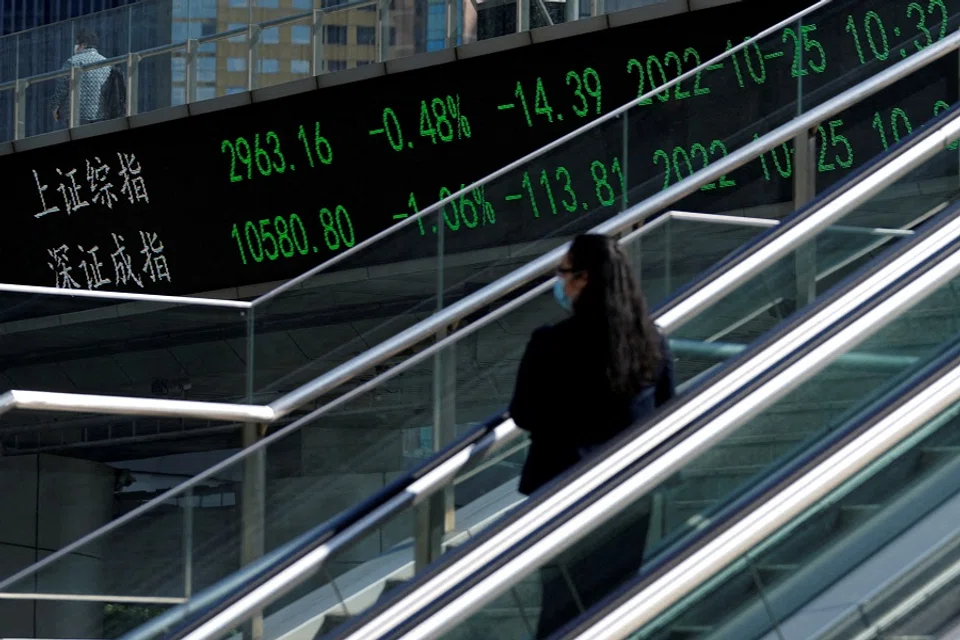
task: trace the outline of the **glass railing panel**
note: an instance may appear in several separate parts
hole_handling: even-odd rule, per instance
[[[89,298],[0,292],[0,351],[3,361],[2,391],[12,389],[144,397],[159,397],[208,401],[246,403],[247,317],[243,308],[148,302],[132,302]],[[114,277],[113,267],[101,265],[99,277]],[[78,278],[85,287],[84,273],[78,269],[62,277]],[[97,262],[109,261],[111,257],[100,252]],[[135,278],[149,277],[149,273],[134,273]]]
[[[627,507],[616,518],[604,524],[555,559],[541,576],[544,599],[533,598],[522,607],[546,607],[541,632],[553,631],[580,614],[581,606],[589,608],[634,575],[644,561],[649,562],[682,536],[703,525],[719,507],[777,469],[847,421],[856,411],[876,401],[955,340],[957,309],[954,287],[959,283],[953,280],[901,315],[890,319],[889,324],[773,403],[701,455],[685,464],[681,471]],[[507,626],[517,619],[518,607],[504,612],[503,596],[458,626],[468,630],[472,624],[488,624],[494,616]],[[739,587],[720,590],[724,604],[749,585],[755,576],[749,572],[734,578]],[[646,549],[636,549],[636,538],[647,537]],[[775,573],[780,566],[771,561],[765,571]],[[726,613],[730,608],[720,603],[715,611]],[[736,634],[718,637],[744,637]]]
[[[5,90],[0,90],[0,141],[12,139],[15,125],[15,104],[16,98],[14,90],[12,88]]]
[[[187,86],[186,77],[187,58],[185,48],[172,51],[154,54],[140,60],[139,66],[136,96],[132,98],[128,96],[128,100],[133,100],[136,108],[140,112],[168,107],[185,103]]]
[[[23,123],[22,128],[26,136],[38,135],[56,130],[65,126],[65,122],[69,119],[69,111],[62,107],[68,107],[68,103],[65,99],[62,106],[55,119],[54,110],[59,87],[63,83],[56,79],[49,79],[31,83],[25,88],[23,101],[24,105]]]
[[[34,599],[0,600],[0,616],[2,616],[4,633],[17,638],[63,638],[112,640],[123,636],[174,605],[166,602],[141,602],[111,601],[108,596],[101,600],[90,602],[75,602],[57,599]],[[79,572],[91,570],[81,564],[73,569]]]
[[[675,338],[697,341],[749,344],[777,322],[798,310],[909,235],[909,231],[954,200],[960,192],[960,168],[956,151],[947,148],[895,182],[886,185],[864,203],[848,213],[814,239],[782,258],[713,305],[709,310],[687,321],[671,335]],[[746,308],[753,312],[749,322],[743,323]]]
[[[957,613],[955,595],[960,579],[960,536],[955,529],[942,536],[935,548],[923,550],[917,560],[903,572],[886,577],[864,597],[858,600],[855,610],[837,612],[828,624],[823,624],[817,636],[820,640],[839,640],[847,638],[874,638],[882,630],[898,635],[915,637],[932,636],[942,630],[945,622],[952,622]]]
[[[791,617],[846,575],[863,567],[872,554],[936,513],[936,508],[960,492],[956,472],[958,451],[957,430],[958,405],[953,405],[861,472],[735,562],[720,576],[707,582],[697,592],[638,631],[631,638],[667,638],[673,629],[696,626],[706,638],[736,637],[748,640],[774,633],[805,629],[809,637],[839,638],[877,637],[876,632],[895,637],[924,637],[944,630],[938,626],[956,615],[955,598],[938,599],[956,589],[955,570],[956,554],[948,553],[896,589],[901,597],[913,597],[913,605],[892,619],[884,617],[900,601],[896,596],[866,603],[858,611],[854,590],[839,600],[834,598],[830,611],[812,612],[806,621]],[[751,593],[731,591],[722,585],[727,575],[750,574],[757,589]],[[847,624],[831,629],[829,624],[817,629],[817,621],[827,622],[846,612],[850,615]],[[928,553],[928,547],[904,549],[906,562]],[[940,580],[937,588],[925,589],[924,578]],[[811,568],[824,566],[830,560],[830,568],[812,576]],[[875,573],[871,574],[887,580],[889,573]]]

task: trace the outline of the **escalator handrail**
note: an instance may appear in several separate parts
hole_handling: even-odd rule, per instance
[[[578,538],[568,529],[562,537],[545,538],[571,520],[577,520],[579,512],[606,496],[607,490],[654,467],[670,464],[669,473],[699,454],[712,443],[715,418],[749,401],[757,391],[799,360],[824,352],[824,343],[863,317],[880,324],[891,317],[873,314],[874,308],[896,298],[900,291],[890,291],[920,280],[954,255],[960,264],[960,219],[960,201],[939,214],[918,237],[901,244],[876,260],[866,274],[857,274],[782,329],[772,331],[741,357],[725,364],[693,394],[666,407],[652,419],[611,442],[604,450],[558,479],[487,531],[470,548],[449,554],[450,558],[428,570],[387,603],[376,605],[359,620],[350,623],[344,638],[394,636],[398,626],[408,631],[443,608],[449,622],[452,610],[460,620],[481,600],[472,597],[486,589],[487,595],[507,583],[503,576],[512,569],[510,563],[523,555],[522,562],[547,558]],[[649,474],[642,492],[649,492],[669,474],[661,468],[655,476]],[[683,452],[678,445],[692,443],[690,452]],[[193,640],[204,637],[198,634],[184,637]]]
[[[951,347],[897,388],[866,408],[841,427],[721,509],[709,522],[699,525],[698,530],[685,537],[648,567],[641,569],[638,575],[574,621],[556,632],[552,638],[604,638],[621,637],[663,613],[723,569],[717,565],[717,548],[726,545],[722,555],[731,562],[744,555],[763,541],[779,527],[801,516],[804,510],[827,496],[854,475],[885,454],[946,409],[960,401],[960,343],[955,342]],[[780,524],[771,531],[769,523],[763,533],[757,530],[758,524],[751,525],[752,533],[746,534],[736,526],[747,527],[747,521],[762,511],[773,511],[777,500],[785,500],[790,492],[818,482],[822,483],[806,500],[803,505],[778,515]],[[699,578],[690,581],[685,593],[674,592],[669,598],[644,611],[631,611],[630,621],[624,621],[623,616],[648,593],[658,589],[663,594],[672,578],[692,571],[699,571]],[[886,436],[889,444],[873,447],[873,454],[868,456],[856,451],[859,442],[866,447],[883,429],[883,423],[895,421],[900,415],[909,422],[901,427],[895,439]],[[856,469],[837,476],[828,484],[822,482],[831,465],[856,458]],[[704,556],[710,556],[714,565],[703,564]],[[646,617],[646,622],[636,622],[639,617]]]
[[[50,394],[30,391],[32,403],[19,402],[15,391],[0,397],[0,413],[12,408],[192,417],[219,419],[270,424],[332,390],[361,373],[552,271],[567,248],[561,246],[438,312],[266,406],[201,403],[180,400],[100,397],[93,404],[78,394]],[[803,132],[955,50],[960,49],[960,32],[956,32],[780,127],[595,228],[593,232],[611,235],[622,233],[653,214],[667,209],[670,205]],[[836,196],[821,208],[819,198],[789,217],[784,224],[765,233],[752,244],[755,251],[745,258],[758,263],[756,252],[763,251],[762,260],[775,260],[784,256],[867,197],[860,193],[844,200],[844,191],[838,188],[827,193]],[[900,164],[904,174],[946,146],[959,120],[960,104],[942,114],[929,125],[885,152],[902,156],[907,160]],[[305,424],[303,418],[278,430],[167,493],[183,491],[209,476],[258,452]],[[88,543],[96,536],[129,521],[121,518],[78,540],[0,582],[0,591]],[[741,269],[736,277],[715,280],[705,287],[689,289],[702,305],[704,300],[718,300],[757,273]],[[684,318],[675,318],[670,322],[657,320],[669,334]],[[862,180],[858,185],[878,175],[890,181],[884,165]],[[151,506],[153,501],[127,513],[132,519]],[[812,218],[829,206],[832,214]],[[723,265],[729,271],[744,261]],[[309,415],[314,419],[323,408]],[[55,398],[55,402],[46,402],[44,398]]]

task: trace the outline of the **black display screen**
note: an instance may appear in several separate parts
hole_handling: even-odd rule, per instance
[[[6,227],[0,259],[0,279],[13,283],[182,295],[293,277],[403,218],[653,88],[802,9],[807,2],[756,0],[581,35],[73,142],[0,157]],[[793,116],[799,87],[806,107],[945,37],[960,0],[836,1],[819,15],[774,35],[578,140],[446,207],[442,218],[448,252],[521,242],[559,231],[573,218],[596,221],[671,184]],[[911,80],[913,88],[895,87],[882,108],[864,105],[821,126],[819,167],[824,183],[839,179],[956,100],[957,64],[953,55]],[[787,146],[706,187],[690,203],[701,211],[721,211],[790,199],[792,150]],[[437,226],[428,221],[397,241],[364,253],[361,262],[377,263],[436,254]]]

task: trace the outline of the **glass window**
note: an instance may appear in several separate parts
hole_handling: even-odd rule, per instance
[[[201,57],[197,59],[198,70],[197,79],[201,82],[216,82],[216,58],[212,57]]]
[[[371,45],[376,44],[376,28],[368,26],[357,26],[356,29],[357,45]]]
[[[307,60],[290,60],[290,69],[291,73],[300,74],[310,74],[310,62]]]
[[[279,8],[279,0],[256,0],[256,6],[263,8]]]
[[[311,40],[311,27],[308,25],[293,25],[291,29],[292,42],[295,44],[309,44]]]
[[[346,70],[347,66],[346,60],[330,60],[326,62],[328,71],[335,71]]]
[[[180,57],[173,57],[171,60],[171,66],[172,82],[185,82],[185,77],[186,63],[184,58]]]
[[[313,0],[292,0],[292,7],[299,9],[308,10],[313,8]]]
[[[229,6],[235,8],[241,8],[247,6],[246,0],[229,0]]]
[[[193,4],[191,8],[194,12],[194,17],[216,18],[217,14],[217,4],[216,0],[194,0]]]
[[[211,99],[216,97],[216,86],[198,86],[196,90],[196,97],[198,101]]]
[[[172,37],[174,42],[184,42],[187,38],[188,23],[181,21],[173,22],[172,29]]]
[[[242,93],[246,90],[242,87],[228,87],[227,90],[227,95]]]
[[[347,27],[342,25],[325,25],[325,41],[329,44],[347,44]]]
[[[171,94],[171,104],[175,106],[178,105],[183,105],[185,102],[185,87],[181,86],[179,87],[173,87]]]
[[[279,60],[275,59],[264,59],[260,61],[260,65],[259,65],[261,74],[262,73],[268,74],[279,73]]]
[[[262,32],[262,43],[267,44],[277,44],[280,40],[278,27],[271,27],[273,28],[264,29]]]
[[[246,58],[240,57],[231,57],[227,59],[227,71],[232,72],[242,72],[246,71],[247,66],[247,62]]]
[[[358,67],[367,65],[372,63],[372,61],[370,60],[357,60],[356,62],[356,66]]]

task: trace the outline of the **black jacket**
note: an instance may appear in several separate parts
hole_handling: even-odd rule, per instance
[[[536,329],[528,344],[519,369],[510,414],[518,426],[531,434],[531,446],[520,480],[519,491],[528,495],[579,461],[580,450],[604,443],[631,425],[649,416],[675,394],[673,359],[666,340],[662,338],[661,348],[663,356],[654,383],[646,387],[629,402],[616,399],[606,385],[602,360],[598,354],[597,343],[574,316],[555,325]]]

